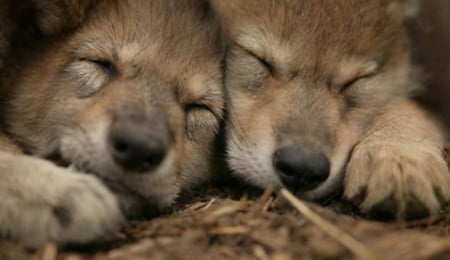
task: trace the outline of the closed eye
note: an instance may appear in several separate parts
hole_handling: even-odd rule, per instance
[[[254,55],[263,66],[273,75],[277,74],[276,73],[276,68],[269,62],[265,59],[258,56],[256,56]]]
[[[245,51],[244,52],[253,57],[257,59],[261,65],[263,65],[268,71],[270,73],[273,75],[276,75],[277,73],[276,67],[270,62],[266,59],[245,48],[241,47],[240,48]]]
[[[116,72],[114,65],[110,61],[99,59],[81,58],[67,65],[64,70],[70,83],[70,85],[74,86],[79,97],[80,98],[86,98],[96,93],[102,89],[109,83]]]
[[[116,73],[116,69],[114,65],[110,61],[106,60],[98,59],[82,58],[81,61],[85,61],[90,62],[96,65],[100,68],[104,70],[109,76],[112,76]]]
[[[210,134],[217,134],[219,127],[219,118],[213,111],[210,107],[204,104],[196,103],[192,103],[185,106],[186,116],[186,132],[189,139],[195,139],[203,137]]]
[[[376,73],[369,73],[367,74],[359,75],[349,80],[342,84],[341,83],[340,92],[342,93],[346,91],[353,86],[358,82],[365,79],[368,79],[376,75]]]
[[[205,104],[197,103],[190,103],[185,106],[185,110],[187,111],[196,110],[206,110],[211,112],[212,114],[212,110]]]

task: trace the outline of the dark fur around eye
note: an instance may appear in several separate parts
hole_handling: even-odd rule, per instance
[[[346,107],[351,109],[352,108],[358,108],[359,106],[359,105],[355,97],[351,95],[346,95],[344,98]]]

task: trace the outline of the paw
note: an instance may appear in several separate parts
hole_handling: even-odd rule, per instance
[[[8,188],[2,186],[0,190],[1,201],[0,208],[0,231],[17,241],[31,247],[39,247],[48,242],[54,242],[60,244],[77,244],[97,241],[113,233],[119,228],[123,218],[115,196],[94,176],[75,173],[43,161],[37,161],[27,160],[27,167],[20,167],[20,171],[15,168],[15,179],[6,180],[16,182]],[[30,165],[37,167],[32,173]]]
[[[113,234],[120,226],[123,220],[123,217],[116,198],[98,179],[92,176],[79,174],[72,174],[73,179],[64,187],[59,191],[61,196],[58,196],[57,203],[52,204],[50,211],[46,214],[51,214],[52,221],[49,224],[53,226],[49,230],[54,229],[58,231],[55,238],[56,242],[65,243],[79,243],[90,242]]]
[[[360,210],[372,218],[388,220],[393,219],[418,219],[439,213],[443,202],[450,201],[450,174],[445,160],[440,150],[423,146],[419,147],[402,145],[367,145],[363,143],[356,147],[347,168],[344,185],[344,197],[359,206]]]

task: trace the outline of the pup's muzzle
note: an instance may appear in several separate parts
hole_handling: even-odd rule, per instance
[[[164,116],[159,115],[157,119],[153,118],[150,120],[137,110],[130,109],[126,109],[121,111],[115,112],[109,133],[108,142],[109,152],[116,163],[125,170],[137,173],[150,173],[160,165],[164,159],[169,148],[167,141],[169,133],[168,127]]]
[[[317,187],[321,184],[328,178],[330,170],[330,162],[325,154],[318,152],[314,152],[299,146],[288,146],[275,151],[273,158],[273,164],[281,180],[285,186],[295,191],[304,191],[311,190]]]

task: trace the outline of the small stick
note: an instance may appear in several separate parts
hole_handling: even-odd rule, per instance
[[[263,194],[260,198],[257,205],[257,211],[267,211],[267,210],[270,205],[268,205],[269,201],[271,201],[271,197],[273,193],[275,190],[274,186],[271,183],[265,190]]]
[[[246,234],[250,232],[250,228],[243,226],[238,226],[234,227],[219,227],[210,229],[208,233],[212,235],[239,235]]]
[[[298,199],[291,193],[285,189],[281,190],[281,195],[286,199],[302,214],[309,220],[332,238],[334,239],[350,250],[352,252],[360,259],[382,259],[379,255],[375,253],[363,244],[353,238],[353,237],[342,231],[319,215],[315,213],[302,202]]]

